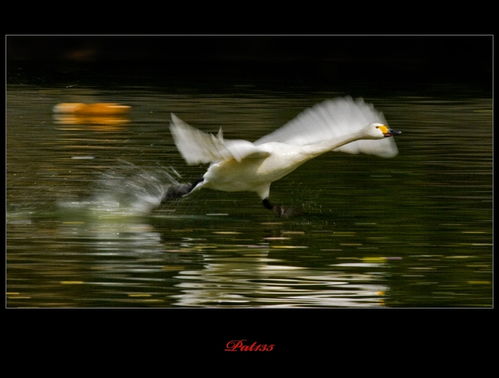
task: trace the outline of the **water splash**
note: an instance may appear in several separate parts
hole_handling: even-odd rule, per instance
[[[96,182],[92,193],[88,199],[72,201],[62,201],[58,203],[60,208],[71,209],[82,209],[104,215],[144,215],[160,205],[170,191],[187,184],[180,183],[181,175],[172,167],[157,167],[145,169],[126,161],[120,160],[120,165],[102,173]]]

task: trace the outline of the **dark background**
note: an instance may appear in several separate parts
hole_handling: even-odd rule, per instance
[[[209,36],[135,36],[110,37],[82,36],[10,36],[6,38],[7,83],[49,85],[154,85],[171,88],[186,83],[204,88],[229,88],[234,85],[255,84],[288,89],[292,87],[329,89],[372,86],[380,88],[411,91],[415,88],[426,90],[440,86],[456,85],[460,88],[474,89],[487,96],[492,95],[492,36],[299,36]],[[423,361],[458,363],[477,356],[482,361],[490,361],[483,350],[483,338],[489,337],[492,311],[474,310],[400,310],[356,311],[348,310],[294,311],[185,311],[129,311],[124,315],[118,311],[40,311],[9,310],[12,338],[8,338],[10,355],[17,354],[27,361],[32,356],[44,356],[43,351],[51,355],[43,363],[66,359],[78,370],[90,361],[106,361],[111,350],[117,351],[127,367],[136,360],[135,349],[143,347],[149,361],[162,366],[173,356],[221,354],[227,339],[244,338],[277,344],[284,352],[293,352],[298,356],[327,354],[334,367],[343,361],[344,355],[350,355],[363,365],[386,369],[401,361],[412,369]],[[85,345],[85,351],[74,353],[74,346]],[[47,339],[57,343],[57,348],[47,347]],[[333,352],[338,348],[344,352],[339,355]],[[404,358],[392,353],[397,349]]]
[[[402,36],[332,35],[310,36],[263,36],[234,35],[208,36],[196,35],[174,36],[94,36],[58,36],[12,35],[7,37],[7,83],[26,83],[59,85],[88,84],[123,85],[134,84],[169,86],[199,82],[200,87],[221,87],[234,85],[259,83],[288,89],[295,86],[300,87],[327,88],[371,85],[399,89],[420,85],[430,86],[456,84],[492,93],[492,36],[482,35],[425,36],[409,35]]]

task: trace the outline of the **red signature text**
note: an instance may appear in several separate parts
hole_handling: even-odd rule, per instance
[[[231,340],[226,343],[225,351],[232,352],[269,352],[274,350],[276,344],[262,344],[256,341],[251,343],[244,339],[237,340]]]

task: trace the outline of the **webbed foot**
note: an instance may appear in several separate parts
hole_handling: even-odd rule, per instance
[[[263,206],[268,209],[273,211],[276,215],[280,217],[287,218],[301,213],[300,211],[290,207],[287,207],[279,205],[275,205],[270,202],[268,198],[265,198],[262,202]]]

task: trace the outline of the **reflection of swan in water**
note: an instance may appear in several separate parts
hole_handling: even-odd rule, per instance
[[[75,248],[70,252],[71,258],[65,257],[66,249],[60,257],[55,258],[52,254],[47,256],[47,261],[44,265],[49,269],[52,277],[57,276],[63,281],[80,283],[80,295],[75,296],[74,292],[57,289],[57,295],[60,300],[66,300],[69,306],[113,307],[144,306],[166,307],[171,306],[170,291],[174,281],[172,277],[186,265],[198,266],[203,256],[193,253],[171,253],[166,251],[172,248],[176,248],[178,243],[165,243],[163,235],[154,225],[147,223],[144,219],[129,217],[97,217],[84,220],[76,220],[69,218],[57,228],[58,237],[64,240],[84,241],[83,247]]]
[[[374,280],[379,281],[379,277],[367,272],[359,272],[360,265],[355,272],[341,267],[330,270],[320,270],[304,267],[287,265],[282,261],[268,257],[268,248],[263,248],[249,250],[241,247],[241,255],[226,257],[204,254],[204,268],[200,270],[180,270],[175,278],[182,281],[176,285],[183,292],[173,296],[177,299],[174,306],[217,307],[281,307],[285,308],[298,307],[374,307],[383,305],[382,295],[387,289],[386,285],[370,283]],[[378,264],[369,264],[371,268]]]
[[[270,184],[284,177],[309,160],[330,151],[337,151],[355,154],[362,153],[385,157],[393,157],[399,152],[392,136],[401,133],[388,128],[382,114],[361,100],[355,101],[348,97],[323,102],[301,113],[298,117],[279,129],[259,139],[253,143],[245,140],[228,140],[223,138],[221,128],[217,136],[211,135],[194,128],[172,114],[171,130],[176,146],[188,164],[211,163],[206,172],[200,180],[178,192],[179,195],[184,196],[198,189],[205,188],[229,192],[242,191],[255,192],[261,199],[264,206],[281,216],[290,214],[287,209],[269,203]]]
[[[73,291],[61,290],[60,285],[55,290],[60,301],[64,301],[70,306],[126,306],[193,307],[372,307],[384,305],[382,293],[388,291],[383,277],[375,273],[387,261],[383,259],[358,262],[327,265],[319,269],[295,264],[272,247],[282,247],[265,242],[256,242],[245,244],[228,243],[226,238],[220,244],[213,239],[185,237],[165,227],[164,223],[170,220],[161,218],[161,229],[151,225],[152,218],[128,217],[73,217],[69,214],[57,227],[58,239],[67,241],[47,255],[43,255],[44,263],[37,265],[37,274],[40,274],[40,266],[62,282],[84,282],[77,296]],[[66,247],[68,239],[74,242],[70,248]],[[200,227],[207,221],[200,221]]]
[[[163,250],[161,235],[149,224],[137,221],[124,222],[123,219],[116,220],[96,219],[92,219],[91,221],[72,224],[64,225],[64,234],[68,235],[72,234],[78,238],[88,241],[89,253],[104,256],[130,256],[134,255],[143,257],[146,255],[157,254],[161,254]]]

